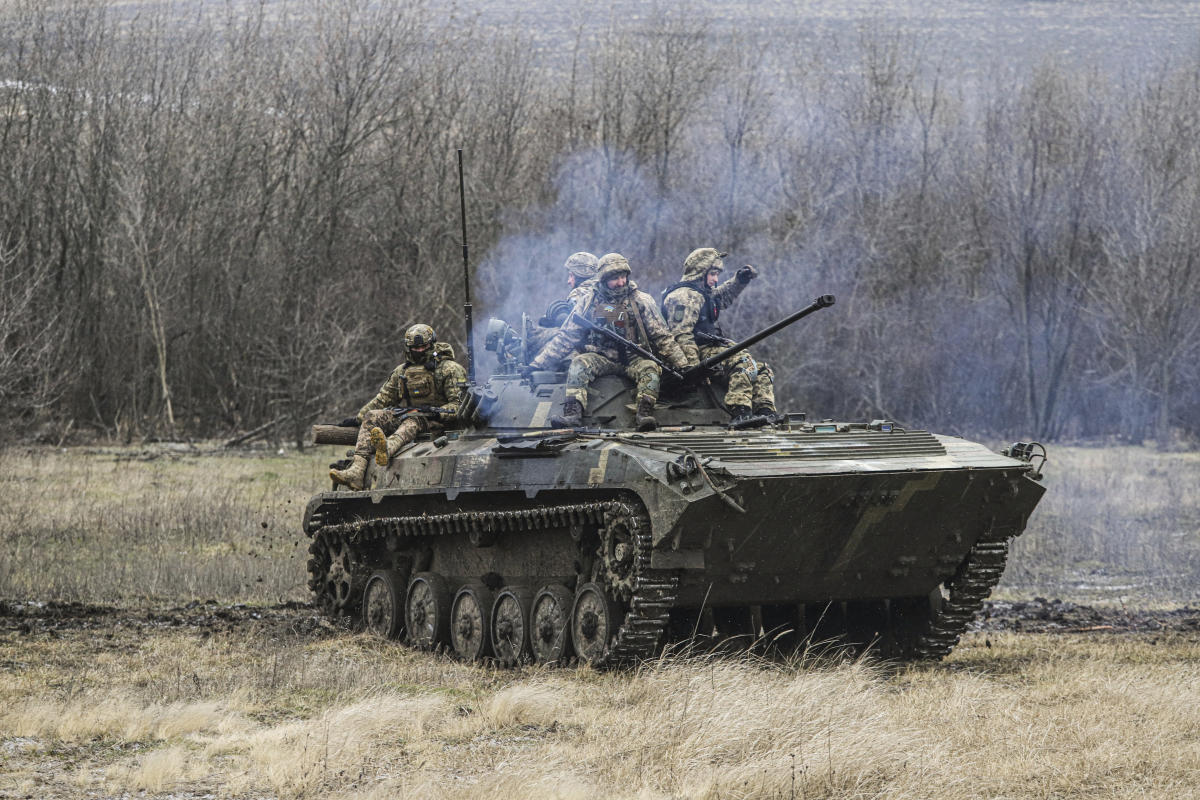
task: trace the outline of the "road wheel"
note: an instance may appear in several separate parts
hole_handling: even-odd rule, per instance
[[[413,576],[408,586],[405,608],[405,618],[408,641],[415,649],[432,650],[449,643],[450,599],[445,580],[440,575],[430,572],[421,572]]]
[[[366,630],[386,639],[398,639],[403,629],[404,606],[401,581],[393,570],[377,570],[368,578],[363,595],[363,623]]]
[[[570,633],[571,615],[574,599],[572,593],[563,585],[549,585],[541,588],[534,599],[531,614],[531,647],[535,664],[555,664],[562,665],[570,655]]]
[[[530,659],[530,613],[533,596],[528,588],[521,586],[509,586],[503,588],[496,598],[492,612],[492,644],[498,661],[505,666],[515,666]]]
[[[450,632],[452,648],[457,656],[464,661],[471,662],[480,661],[491,654],[490,617],[494,601],[492,592],[481,583],[469,583],[459,589],[452,603]]]
[[[616,603],[608,596],[602,586],[593,582],[581,584],[576,594],[571,617],[571,634],[575,652],[583,663],[598,665],[605,660],[612,642],[616,635],[621,621]]]

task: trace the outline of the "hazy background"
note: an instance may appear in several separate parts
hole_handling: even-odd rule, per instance
[[[300,441],[310,421],[352,412],[401,357],[400,331],[425,320],[462,351],[462,272],[454,149],[466,149],[475,319],[539,312],[560,293],[561,262],[577,249],[627,254],[641,286],[657,296],[695,246],[717,245],[762,271],[727,320],[741,336],[826,292],[839,303],[756,348],[776,369],[783,406],[821,416],[882,417],[959,434],[1193,444],[1200,417],[1200,316],[1194,312],[1200,285],[1200,10],[1185,2],[736,3],[480,4],[305,3],[7,3],[0,11],[0,407],[14,438],[36,432],[57,443],[65,430],[121,437],[206,436],[272,423],[275,436]]]

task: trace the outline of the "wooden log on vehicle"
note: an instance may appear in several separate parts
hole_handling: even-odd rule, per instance
[[[312,426],[313,443],[319,445],[354,445],[357,439],[359,428],[325,424],[316,424]]]

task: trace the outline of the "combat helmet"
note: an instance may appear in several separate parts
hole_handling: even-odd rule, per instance
[[[618,253],[609,253],[600,258],[596,275],[597,279],[601,284],[623,272],[627,274],[631,272],[631,268],[627,259],[622,255]]]
[[[700,280],[712,269],[723,270],[723,258],[728,255],[713,248],[699,248],[692,251],[685,260],[682,281],[686,282]]]
[[[436,335],[432,327],[426,324],[415,324],[407,329],[404,336],[404,341],[408,359],[414,363],[422,363],[427,359],[432,351],[431,349],[437,342]]]
[[[567,271],[581,281],[587,280],[595,276],[597,271],[598,260],[596,256],[587,252],[578,252],[571,255],[566,261],[564,266]]]

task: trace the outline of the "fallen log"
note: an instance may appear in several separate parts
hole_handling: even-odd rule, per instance
[[[276,425],[283,421],[284,417],[278,417],[266,423],[265,423],[250,431],[230,439],[223,443],[223,447],[228,448],[239,445],[258,437],[266,433]]]
[[[314,444],[321,445],[354,445],[357,439],[359,427],[345,427],[337,425],[323,424],[314,424],[312,428],[312,439]]]

